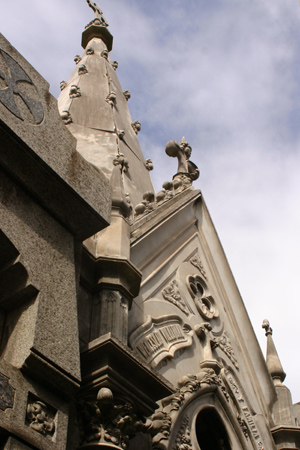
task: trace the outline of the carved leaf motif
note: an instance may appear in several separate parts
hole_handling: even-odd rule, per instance
[[[173,304],[181,310],[184,314],[189,315],[189,311],[184,301],[181,296],[179,289],[178,284],[176,280],[173,280],[167,287],[162,290],[162,294],[165,300],[166,300]]]
[[[180,429],[177,437],[175,447],[174,445],[173,450],[193,450],[192,443],[190,436],[190,429],[188,425],[189,423],[189,419],[187,416],[183,421],[182,425]]]
[[[232,347],[231,342],[226,332],[220,337],[216,338],[215,337],[212,341],[213,348],[219,347],[227,356],[233,364],[238,371],[239,369],[238,361],[235,355]]]
[[[207,276],[202,263],[198,254],[196,254],[190,259],[190,263],[199,270],[202,275],[206,280]]]

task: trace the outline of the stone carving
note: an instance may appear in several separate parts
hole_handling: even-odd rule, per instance
[[[137,134],[138,134],[141,129],[141,123],[139,121],[135,121],[131,123],[131,125],[136,135]]]
[[[175,393],[168,397],[162,400],[162,404],[163,408],[167,408],[167,411],[178,411],[183,404],[188,394],[195,392],[199,390],[204,386],[213,385],[222,386],[222,380],[220,376],[211,368],[202,368],[198,374],[194,375],[189,374],[182,377],[178,380],[178,387]]]
[[[175,141],[169,141],[166,145],[165,151],[167,155],[173,157],[177,157],[178,161],[178,167],[177,172],[174,177],[174,179],[177,178],[177,183],[176,188],[177,190],[180,186],[182,190],[188,188],[192,183],[192,181],[196,180],[199,176],[199,171],[196,165],[189,160],[191,155],[192,150],[191,146],[187,143],[186,139],[183,137],[179,144]]]
[[[23,68],[9,55],[7,53],[0,49],[0,54],[3,58],[11,76],[4,74],[0,69],[0,78],[5,81],[6,87],[0,90],[0,102],[14,115],[21,120],[24,120],[15,101],[15,95],[18,95],[22,100],[32,115],[35,123],[37,125],[41,123],[44,117],[44,110],[41,101],[36,100],[22,92],[22,88],[18,86],[17,82],[25,82],[34,87],[34,84]]]
[[[108,60],[108,52],[105,48],[101,53],[101,55],[100,56],[107,60]]]
[[[202,279],[196,275],[188,277],[188,287],[192,297],[199,312],[204,319],[209,320],[219,317],[219,313],[215,305],[214,299],[209,295],[206,294],[206,286]]]
[[[38,400],[32,400],[34,399],[28,401],[26,415],[27,422],[29,427],[45,436],[52,437],[54,433],[55,429],[55,424],[53,418],[49,417],[47,405],[45,403]]]
[[[67,86],[67,82],[64,80],[60,82],[60,87],[61,91]]]
[[[88,73],[88,71],[87,67],[83,64],[79,66],[78,69],[78,73],[79,75],[83,75],[87,73]]]
[[[123,153],[118,153],[113,161],[113,163],[115,166],[120,165],[121,167],[121,171],[123,172],[127,172],[129,168],[129,163],[127,159],[125,158]]]
[[[203,265],[198,254],[196,254],[190,259],[190,263],[199,270],[201,274],[205,279],[207,278],[206,273],[204,269]]]
[[[192,441],[191,442],[189,423],[189,419],[187,416],[183,421],[178,433],[176,440],[175,445],[172,450],[193,450]]]
[[[123,94],[127,102],[131,97],[131,95],[130,91],[126,90],[122,92],[124,93]]]
[[[213,338],[212,341],[212,347],[213,349],[217,347],[219,347],[227,356],[233,364],[238,371],[239,367],[237,359],[235,355],[232,347],[231,342],[226,332],[225,331],[221,337]]]
[[[79,87],[76,85],[71,85],[69,93],[70,98],[76,98],[81,96],[81,94],[80,87]]]
[[[152,448],[153,450],[162,448],[160,446],[161,442],[169,437],[171,425],[172,425],[172,420],[169,414],[163,411],[158,411],[152,415],[150,419],[148,419],[145,425],[146,430],[152,437]]]
[[[244,419],[242,419],[239,415],[238,418],[237,418],[243,432],[247,440],[249,437],[249,432],[248,427]]]
[[[107,96],[105,100],[109,105],[114,106],[116,105],[117,101],[117,97],[115,92],[111,91]]]
[[[103,16],[103,13],[98,5],[90,0],[86,0],[89,6],[94,12],[95,16],[94,20],[87,25],[86,28],[92,24],[108,27],[109,25],[106,20]]]
[[[86,50],[86,54],[89,55],[93,55],[94,53],[94,49],[92,47],[88,47]]]
[[[15,389],[9,385],[9,380],[6,376],[1,373],[0,374],[0,410],[4,411],[8,408],[13,408],[14,403]]]
[[[178,350],[192,345],[192,339],[193,331],[189,325],[184,323],[180,317],[173,315],[157,318],[152,318],[148,316],[147,321],[130,335],[129,340],[130,345],[134,349],[145,359],[147,363],[155,367],[163,360],[167,358],[173,358],[175,354]]]
[[[152,417],[145,422],[137,416],[132,405],[128,403],[116,403],[112,391],[108,388],[104,387],[99,390],[95,403],[81,401],[78,404],[81,438],[82,444],[97,444],[118,446],[123,449],[126,450],[128,446],[130,438],[134,437],[137,432],[141,432],[149,434],[152,436],[154,444],[158,442],[168,434],[171,424],[171,420],[167,414],[162,412],[155,413]]]
[[[145,162],[145,166],[148,171],[152,171],[153,169],[153,164],[151,159],[146,159]]]
[[[82,58],[81,59],[80,55],[76,55],[74,58],[74,63],[75,61],[76,65],[80,62]]]
[[[195,325],[194,329],[196,334],[199,338],[203,345],[203,360],[206,361],[212,361],[213,359],[211,343],[211,339],[209,337],[209,333],[212,329],[211,324],[206,322],[201,324]]]
[[[115,131],[119,139],[123,140],[125,135],[125,131],[124,130],[120,130],[116,128]]]
[[[173,304],[183,312],[185,314],[189,316],[190,312],[184,300],[182,299],[181,294],[179,290],[178,284],[176,280],[173,280],[169,285],[162,290],[162,294],[165,300],[166,300]]]
[[[273,333],[273,331],[268,320],[266,319],[264,319],[262,324],[262,328],[265,329],[265,334],[266,336],[274,334]]]
[[[232,396],[235,400],[235,402],[240,412],[237,418],[241,426],[245,436],[252,437],[252,439],[255,443],[257,448],[260,450],[264,450],[264,446],[262,440],[255,423],[253,416],[251,407],[247,403],[245,399],[237,381],[231,371],[227,370],[222,370],[221,374],[224,380],[228,386]]]
[[[174,179],[174,181],[167,181],[162,184],[163,190],[158,192],[155,197],[155,204],[153,204],[151,209],[145,207],[145,205],[143,201],[136,206],[135,216],[140,216],[148,213],[157,207],[161,205],[172,198],[183,190],[182,187],[182,181],[178,179]]]
[[[155,195],[152,191],[148,191],[143,194],[143,201],[136,206],[135,209],[135,215],[137,216],[145,213],[145,214],[150,212],[154,210],[156,205],[155,200]]]
[[[60,115],[65,124],[67,125],[73,122],[73,121],[69,112],[69,111],[64,110],[66,111],[63,111]]]
[[[112,64],[113,70],[114,68],[115,72],[118,67],[118,62],[117,61],[113,61]]]

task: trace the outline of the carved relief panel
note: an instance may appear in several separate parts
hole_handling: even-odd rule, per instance
[[[172,371],[183,371],[187,363],[190,373],[196,373],[200,366],[215,369],[219,367],[219,358],[225,355],[230,365],[238,370],[239,366],[228,332],[224,328],[224,322],[220,314],[221,303],[219,304],[210,288],[210,281],[204,266],[197,252],[195,252],[179,265],[176,271],[154,290],[150,296],[143,302],[143,312],[146,320],[132,332],[129,338],[130,346],[147,362],[167,376],[168,368]],[[169,336],[167,330],[171,330]]]

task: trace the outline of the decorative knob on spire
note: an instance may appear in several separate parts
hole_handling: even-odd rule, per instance
[[[264,319],[262,324],[262,328],[265,329],[265,334],[266,336],[274,334],[273,333],[273,331],[268,320],[266,319]]]

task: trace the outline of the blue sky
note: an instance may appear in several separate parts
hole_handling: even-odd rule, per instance
[[[110,57],[119,61],[118,75],[123,88],[131,91],[130,107],[132,118],[143,123],[139,138],[145,158],[152,158],[154,165],[153,178],[157,192],[165,180],[169,180],[176,171],[176,162],[165,155],[164,148],[167,141],[185,136],[193,149],[191,160],[198,165],[201,174],[194,187],[201,188],[259,340],[264,350],[265,340],[261,325],[263,318],[268,318],[274,331],[274,339],[287,375],[286,383],[291,389],[294,402],[300,401],[299,372],[299,318],[300,220],[300,131],[300,6],[298,1],[284,0],[204,0],[155,0],[151,2],[134,0],[102,0],[100,4],[114,37],[114,47]],[[53,95],[58,96],[60,80],[68,78],[74,67],[74,56],[81,53],[81,33],[93,15],[84,0],[53,0],[49,2],[34,0],[15,0],[11,3],[0,2],[1,32],[48,81]]]

